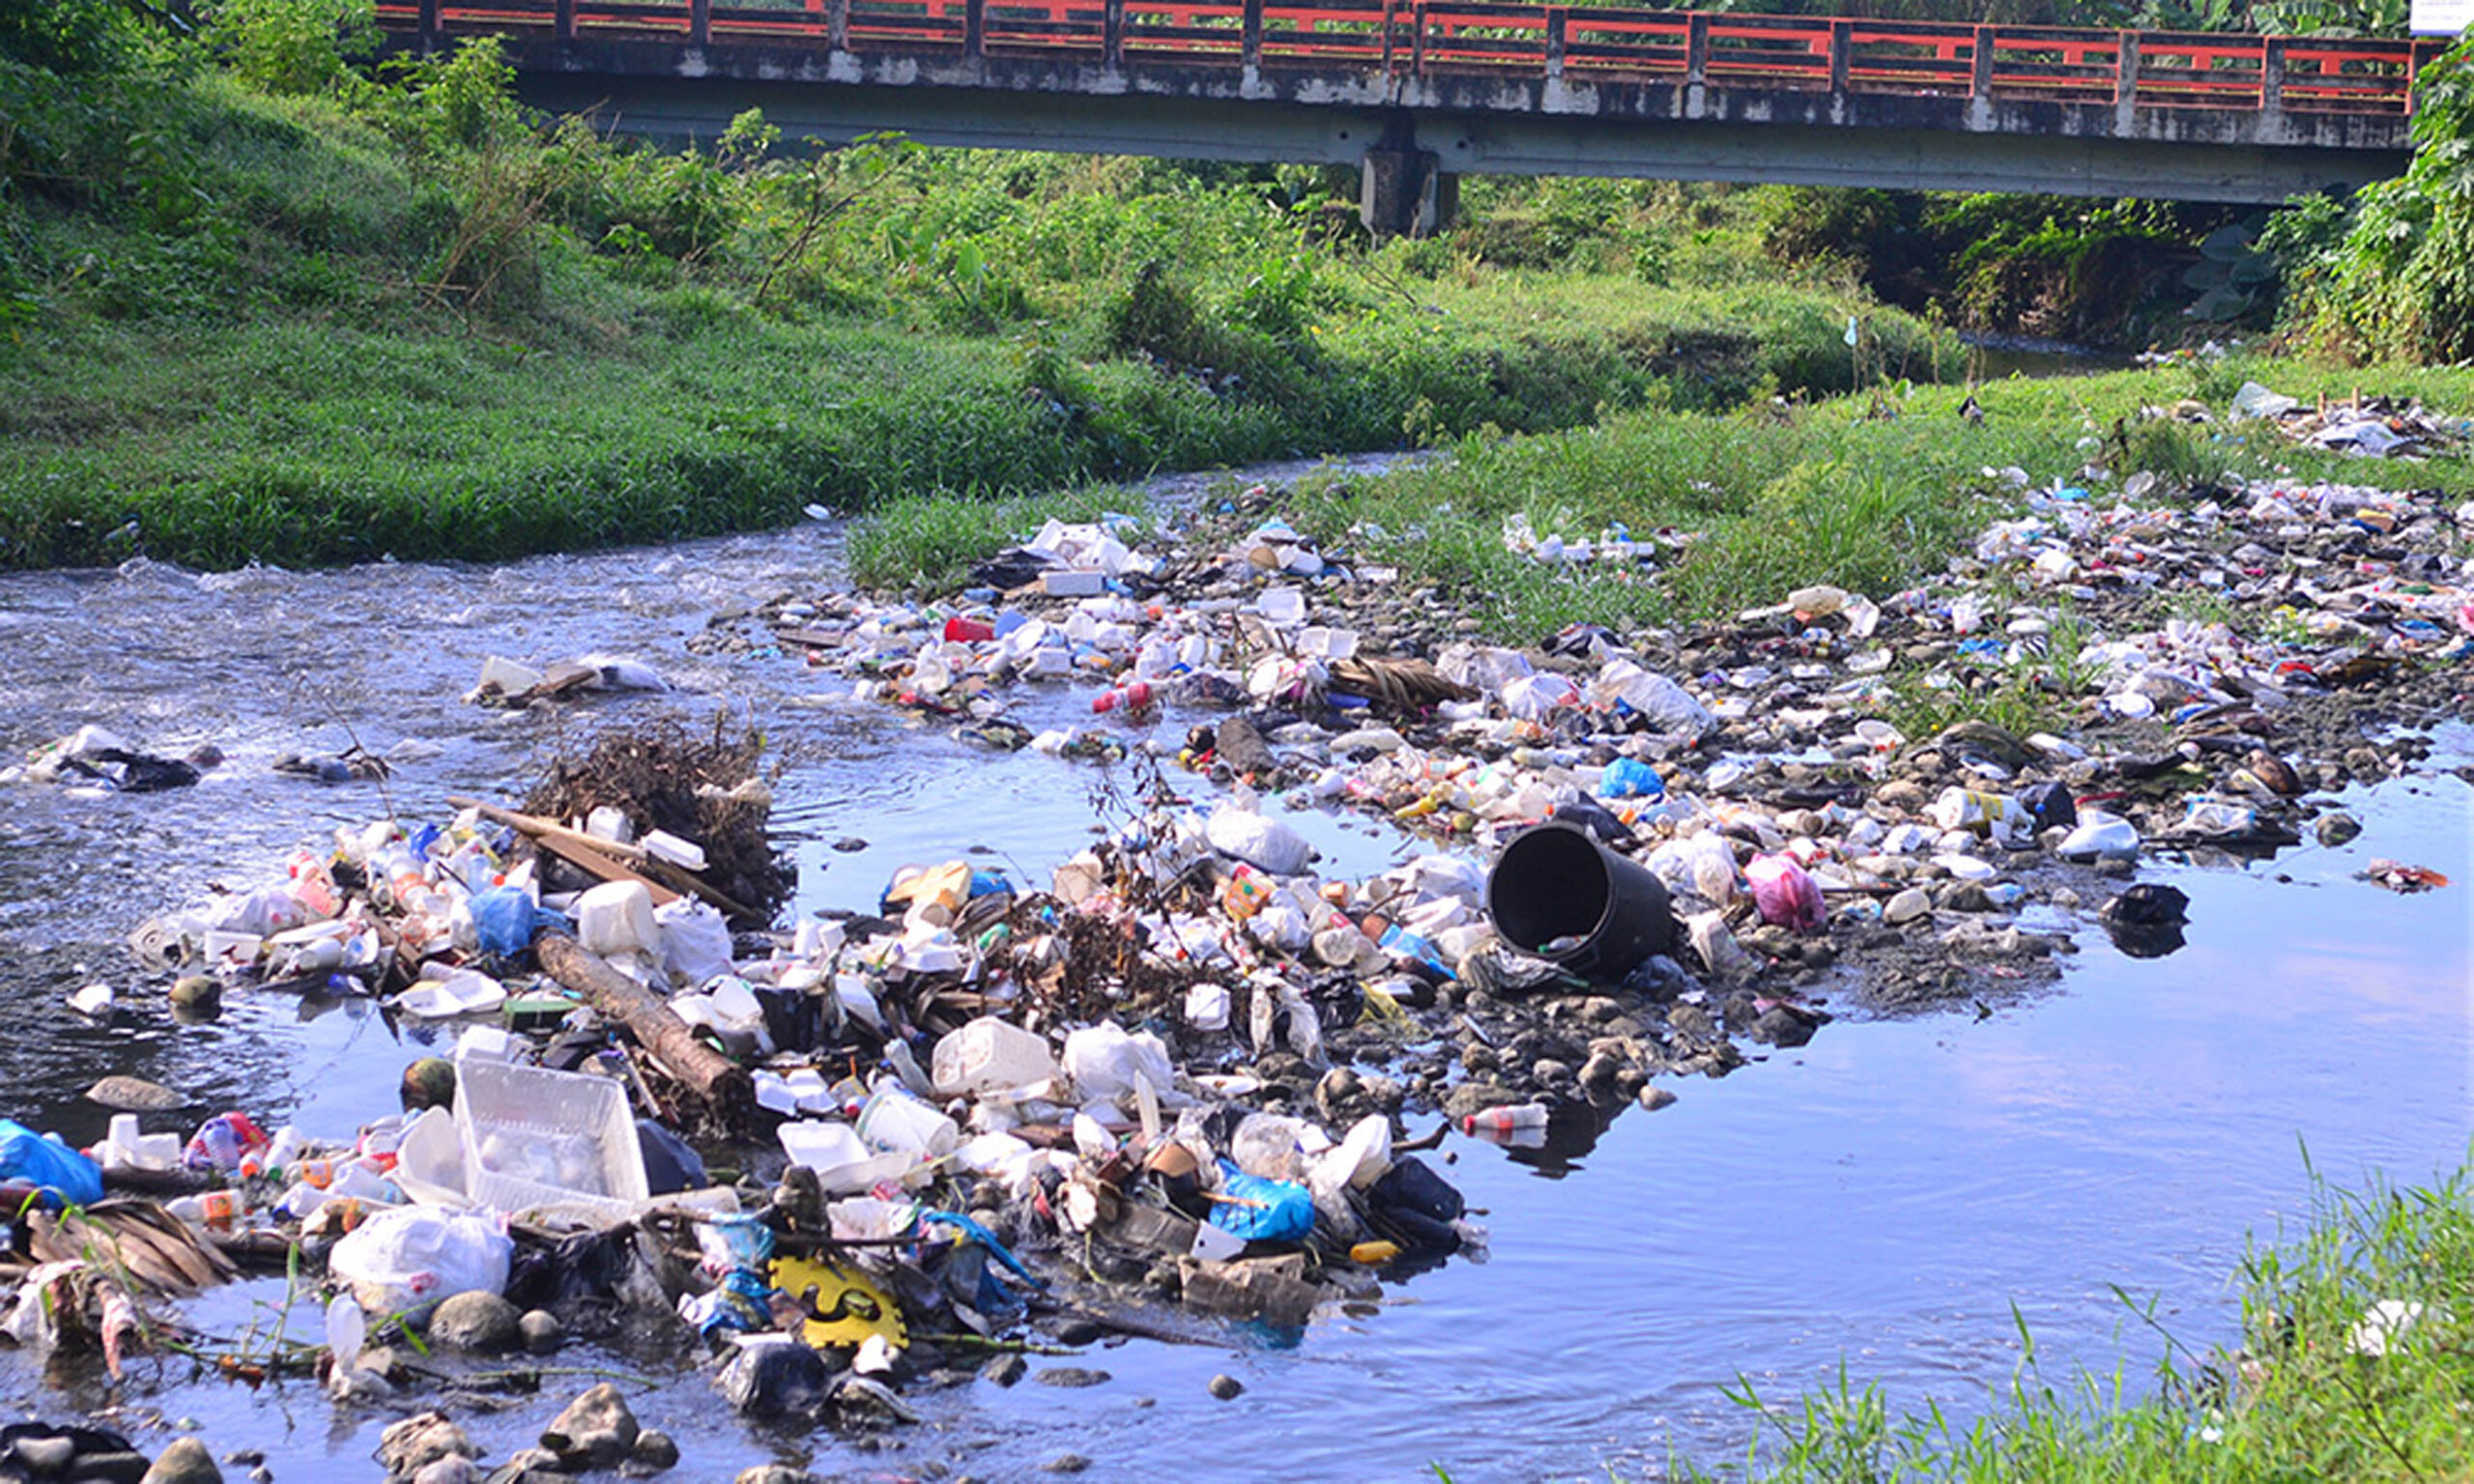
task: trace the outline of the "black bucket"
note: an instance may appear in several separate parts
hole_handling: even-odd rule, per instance
[[[1553,959],[1579,973],[1603,980],[1619,979],[1653,955],[1667,952],[1673,942],[1674,925],[1665,884],[1647,869],[1600,845],[1585,829],[1551,821],[1527,830],[1508,843],[1487,880],[1487,906],[1499,934],[1515,949]]]

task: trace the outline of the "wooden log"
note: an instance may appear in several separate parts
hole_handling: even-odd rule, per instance
[[[557,821],[468,797],[450,795],[446,801],[454,807],[475,809],[485,817],[510,825],[543,846],[603,879],[638,881],[646,885],[659,906],[675,899],[684,892],[692,892],[732,917],[762,923],[763,915],[738,902],[705,881],[702,876],[650,854],[641,846],[601,839],[568,827]]]
[[[561,984],[586,996],[595,1011],[622,1023],[670,1076],[699,1098],[723,1127],[737,1127],[753,1101],[752,1080],[744,1070],[697,1036],[657,994],[623,975],[565,934],[547,933],[533,947],[541,967]]]

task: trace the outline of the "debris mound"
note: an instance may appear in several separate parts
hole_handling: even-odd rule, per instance
[[[766,832],[773,792],[759,766],[763,737],[754,728],[733,736],[725,717],[717,716],[709,736],[698,734],[674,719],[646,723],[603,731],[580,759],[559,756],[526,798],[526,813],[558,819],[587,819],[605,808],[623,815],[637,840],[657,830],[700,844],[706,865],[697,873],[734,902],[767,920],[791,892],[795,873],[773,850]]]

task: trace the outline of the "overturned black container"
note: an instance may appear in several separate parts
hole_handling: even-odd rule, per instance
[[[1564,822],[1546,822],[1525,831],[1507,845],[1487,878],[1486,903],[1499,934],[1516,949],[1552,959],[1581,974],[1603,980],[1619,979],[1652,956],[1667,952],[1673,943],[1674,924],[1666,886],[1647,869],[1598,843],[1586,830]]]

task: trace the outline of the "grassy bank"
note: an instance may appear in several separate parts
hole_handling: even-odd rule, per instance
[[[2474,1175],[2464,1169],[2430,1189],[2374,1184],[2351,1193],[2317,1183],[2306,1231],[2252,1247],[2239,1274],[2243,1336],[2236,1352],[2204,1354],[2172,1343],[2155,1386],[2089,1376],[2049,1382],[2029,1359],[1985,1417],[1963,1427],[1937,1413],[1893,1418],[1879,1389],[1845,1382],[1827,1393],[1763,1410],[1765,1431],[1742,1473],[1780,1484],[1864,1480],[2103,1480],[2183,1481],[2463,1479],[2474,1473],[2474,1428],[2467,1417],[2474,1374]]]
[[[487,47],[375,80],[332,58],[269,46],[263,22],[188,46],[150,43],[110,71],[73,77],[0,60],[0,566],[111,563],[138,554],[203,566],[510,555],[780,525],[813,502],[849,509],[938,490],[977,499],[1183,468],[1568,428],[1626,409],[1720,409],[1780,390],[1827,392],[1864,376],[1956,374],[1963,360],[1949,339],[1821,275],[1780,274],[1726,217],[1670,187],[1482,189],[1468,226],[1452,240],[1374,245],[1354,236],[1319,173],[925,152],[889,140],[819,156],[794,152],[753,117],[704,155],[657,155],[516,111]],[[1867,323],[1861,362],[1840,340],[1851,314]]]
[[[2255,357],[2062,380],[2000,382],[1976,389],[1981,424],[1961,418],[1965,387],[1920,386],[1800,404],[1771,401],[1733,411],[1613,414],[1597,426],[1530,439],[1470,437],[1453,443],[1454,458],[1375,478],[1308,479],[1293,501],[1292,518],[1331,547],[1401,568],[1406,581],[1434,586],[1499,639],[1531,642],[1577,620],[1620,627],[1719,615],[1782,599],[1793,587],[1825,582],[1883,598],[1940,569],[1987,521],[2018,499],[1996,471],[2015,467],[2038,482],[2088,482],[2091,464],[2117,481],[2144,469],[2178,480],[2275,472],[2391,486],[2474,488],[2474,471],[2461,457],[2425,463],[2351,460],[2292,445],[2261,425],[2223,421],[2233,391],[2249,378],[2304,399],[2361,390],[2422,398],[2444,411],[2474,407],[2474,371],[2324,367]],[[883,585],[938,585],[980,551],[913,541],[908,533],[955,527],[932,498],[892,507],[853,546],[860,576]],[[1517,521],[1539,535],[1596,539],[1618,524],[1639,539],[1667,528],[1691,538],[1663,553],[1659,573],[1646,579],[1627,567],[1542,563],[1507,546],[1506,523]],[[2195,425],[2142,414],[2187,400],[2204,404],[2218,420]],[[986,529],[979,544],[1000,545],[1008,530]]]

